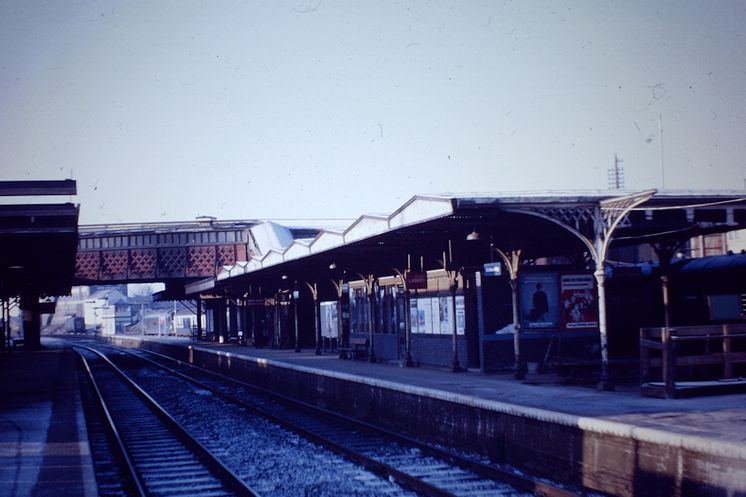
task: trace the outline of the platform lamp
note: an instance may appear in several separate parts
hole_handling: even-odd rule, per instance
[[[462,272],[462,268],[457,268],[453,256],[453,251],[452,242],[449,238],[448,242],[447,253],[443,251],[443,266],[448,275],[449,283],[449,291],[451,296],[452,316],[452,355],[451,372],[460,372],[464,370],[460,364],[458,353],[458,336],[456,294],[458,286],[458,281],[459,273]]]
[[[346,276],[346,270],[343,269],[339,271],[336,262],[332,261],[328,267],[333,277],[329,278],[335,290],[337,298],[336,304],[337,312],[337,332],[338,348],[344,348],[349,346],[349,337],[346,336],[344,322],[343,303],[342,301],[343,295],[346,290],[346,283],[344,283]]]
[[[293,306],[294,333],[295,339],[295,352],[297,353],[301,352],[299,337],[298,316],[298,305],[297,303],[300,296],[300,292],[298,289],[297,281],[294,281],[292,290],[291,294]]]

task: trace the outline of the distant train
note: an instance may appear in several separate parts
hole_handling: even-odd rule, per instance
[[[672,315],[678,325],[696,325],[701,324],[746,321],[746,254],[742,253],[693,259],[686,259],[675,262],[671,268]]]
[[[68,316],[65,320],[64,328],[65,332],[69,333],[73,333],[77,334],[86,332],[85,321],[83,317],[72,316]]]

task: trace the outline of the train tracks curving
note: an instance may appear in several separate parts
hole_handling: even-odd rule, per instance
[[[127,350],[128,354],[141,360],[140,367],[147,363],[191,383],[201,390],[210,392],[233,404],[278,424],[341,455],[380,476],[422,495],[445,497],[461,496],[470,497],[538,495],[550,497],[567,497],[579,494],[556,486],[500,469],[370,424],[288,398],[221,375],[153,352]]]
[[[152,496],[249,496],[254,497],[258,495],[200,443],[196,440],[151,397],[102,354],[94,349],[77,346],[78,350],[101,416],[108,424],[109,435],[114,442],[114,451],[120,458],[118,465],[126,475],[127,482],[122,485],[122,489],[133,495]]]

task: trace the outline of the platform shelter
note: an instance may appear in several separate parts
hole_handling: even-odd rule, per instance
[[[428,364],[458,371],[469,368],[485,371],[510,364],[517,378],[524,378],[527,367],[540,363],[553,347],[581,347],[580,354],[597,357],[602,388],[612,388],[611,368],[614,350],[624,351],[636,345],[640,326],[665,326],[670,321],[668,271],[675,254],[696,236],[746,228],[746,194],[742,192],[645,192],[530,193],[416,196],[388,216],[362,216],[342,230],[320,230],[314,238],[294,239],[283,246],[263,250],[260,242],[255,257],[224,267],[217,276],[186,285],[186,294],[209,303],[216,340],[235,339],[275,347],[315,348],[316,352],[334,351],[345,357],[401,362],[405,366]],[[629,284],[623,276],[634,271],[644,273],[644,263],[650,262],[657,283],[654,295],[640,300],[650,309],[642,314],[649,322],[634,322],[616,290]],[[647,247],[650,261],[640,261],[640,247]]]
[[[71,203],[28,203],[27,198],[42,196],[71,196],[76,194],[76,183],[72,180],[55,181],[0,181],[0,195],[4,201],[0,206],[0,300],[2,311],[0,318],[0,348],[10,347],[10,312],[12,307],[20,306],[24,345],[29,349],[40,348],[41,313],[54,313],[53,297],[69,294],[73,279],[78,231],[78,206]]]

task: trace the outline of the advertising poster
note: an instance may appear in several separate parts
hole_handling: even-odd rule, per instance
[[[456,296],[456,310],[457,330],[457,334],[462,335],[465,333],[465,302],[463,296]]]
[[[321,333],[323,337],[334,338],[338,336],[338,325],[337,302],[335,301],[320,302],[320,319]]]
[[[433,333],[432,306],[431,298],[420,298],[418,301],[418,331],[421,333]]]
[[[521,315],[521,327],[526,330],[535,329],[558,328],[560,324],[560,314],[558,280],[557,272],[524,272],[520,278],[519,294]]]
[[[597,328],[598,324],[596,298],[596,292],[594,286],[594,276],[589,274],[568,274],[561,276],[560,293],[560,297],[563,325],[566,330],[594,328]]]
[[[440,326],[439,324],[441,334],[452,334],[452,310],[451,301],[450,297],[442,296],[438,298],[439,318]]]
[[[410,323],[411,333],[419,333],[419,314],[418,310],[417,299],[410,299]]]

